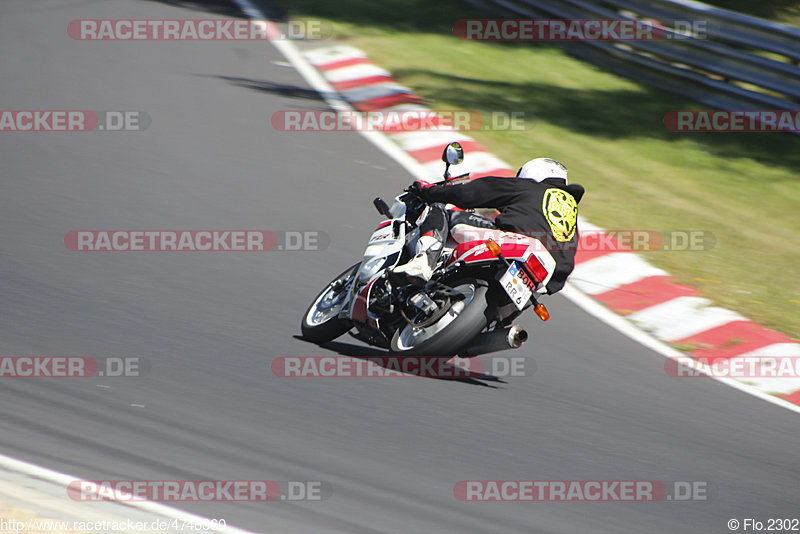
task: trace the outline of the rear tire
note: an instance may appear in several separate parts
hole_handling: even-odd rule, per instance
[[[408,355],[438,357],[451,357],[457,354],[470,341],[487,326],[486,311],[488,307],[487,297],[488,287],[487,281],[472,279],[460,279],[449,285],[454,288],[470,287],[472,292],[471,298],[455,317],[449,312],[436,323],[421,330],[435,329],[443,321],[451,321],[439,331],[418,343],[412,343],[414,337],[413,328],[410,324],[394,333],[391,343],[391,351],[399,355]],[[456,309],[454,304],[450,310]]]
[[[326,343],[333,340],[345,333],[351,328],[352,324],[349,320],[339,318],[338,314],[341,309],[341,302],[347,289],[347,282],[355,273],[360,264],[358,263],[345,270],[339,275],[320,292],[306,311],[301,322],[301,331],[303,339],[318,344]],[[334,292],[333,287],[338,281],[344,285],[339,292]]]

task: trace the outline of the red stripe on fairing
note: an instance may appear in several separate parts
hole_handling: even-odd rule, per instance
[[[672,343],[694,345],[700,348],[690,351],[692,356],[700,358],[731,358],[770,345],[778,343],[794,343],[792,339],[782,334],[768,329],[750,321],[734,321],[705,331],[683,339],[671,341]]]
[[[315,65],[318,69],[323,71],[327,71],[359,64],[364,64],[373,63],[365,57],[355,57],[323,64]]]
[[[597,300],[611,309],[623,315],[639,311],[648,307],[668,301],[681,296],[699,296],[698,291],[688,286],[678,284],[676,280],[669,276],[653,276],[592,296]]]
[[[376,230],[380,229],[389,225],[390,223],[391,225],[391,220],[387,220],[379,224],[376,228]]]
[[[485,240],[476,240],[462,243],[457,246],[451,255],[448,261],[448,265],[458,260],[468,263],[496,260],[498,258],[485,247]],[[526,251],[531,247],[531,243],[500,243],[503,256],[509,259],[518,259],[522,260]],[[482,246],[484,247],[484,251],[473,255],[470,251]],[[469,253],[469,258],[462,257]]]
[[[389,83],[396,82],[396,80],[390,76],[384,75],[377,75],[375,76],[371,76],[338,82],[330,82],[333,87],[338,90],[345,90],[357,87],[373,85],[379,83]]]
[[[352,103],[353,107],[360,111],[374,111],[397,105],[410,103],[411,104],[422,104],[423,100],[419,97],[413,94],[405,93],[398,93],[382,97],[365,100],[360,102]]]
[[[371,286],[374,282],[374,279],[362,289],[357,296],[352,309],[351,318],[355,321],[363,323],[367,323],[367,311],[368,297]]]

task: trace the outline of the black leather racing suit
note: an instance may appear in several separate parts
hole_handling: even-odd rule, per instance
[[[578,184],[567,184],[565,179],[549,178],[539,182],[530,179],[489,176],[458,185],[436,184],[416,191],[432,205],[429,213],[420,225],[420,235],[431,235],[442,243],[446,240],[450,227],[458,222],[486,228],[491,226],[491,221],[471,214],[446,210],[443,204],[450,203],[462,208],[492,208],[499,211],[493,226],[504,231],[515,232],[539,239],[556,261],[556,268],[546,287],[547,293],[552,294],[562,289],[567,278],[574,268],[574,258],[578,243],[577,217],[579,203],[584,193],[584,187]],[[434,265],[442,249],[438,246],[430,260]]]

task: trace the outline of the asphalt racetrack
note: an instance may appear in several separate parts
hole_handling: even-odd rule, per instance
[[[267,42],[88,42],[72,40],[65,31],[70,20],[114,18],[169,19],[227,16],[151,0],[4,0],[0,5],[0,108],[7,110],[138,110],[150,118],[142,131],[0,132],[0,356],[47,355],[141,358],[150,366],[145,377],[0,379],[0,453],[89,479],[322,481],[333,491],[322,501],[175,503],[180,507],[257,532],[304,533],[725,533],[730,518],[797,518],[799,509],[800,435],[797,414],[707,379],[673,379],[664,372],[664,358],[618,333],[558,296],[547,300],[553,319],[543,325],[531,314],[523,322],[532,337],[522,350],[505,356],[526,356],[524,376],[467,381],[429,379],[279,378],[270,370],[271,361],[280,356],[373,355],[377,352],[346,336],[324,349],[299,340],[299,321],[312,296],[335,275],[358,259],[379,216],[370,203],[376,195],[390,198],[411,180],[399,166],[356,133],[283,133],[271,128],[270,115],[285,109],[325,109],[324,103]],[[63,244],[67,231],[84,229],[221,230],[249,229],[320,233],[324,250],[210,253],[72,252]],[[461,502],[452,491],[460,480],[645,480],[702,482],[708,489],[706,500],[643,502]]]

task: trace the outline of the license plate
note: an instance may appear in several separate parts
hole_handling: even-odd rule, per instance
[[[513,262],[508,269],[499,280],[504,289],[519,310],[522,310],[527,303],[536,287],[517,262]]]

